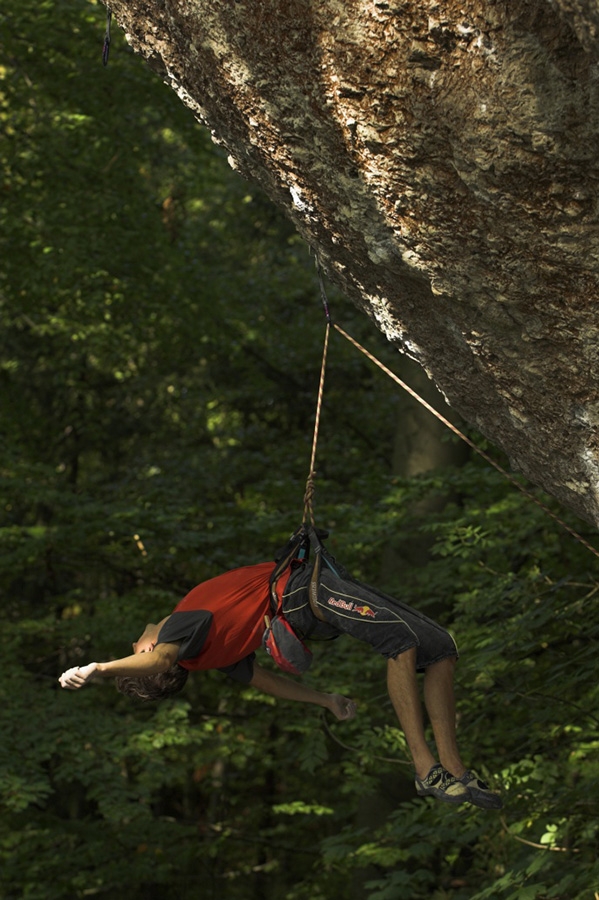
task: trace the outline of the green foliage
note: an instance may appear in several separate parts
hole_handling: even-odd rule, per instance
[[[506,809],[500,814],[415,801],[406,747],[387,700],[383,665],[366,648],[345,639],[317,646],[307,682],[357,697],[359,716],[350,723],[332,722],[317,710],[276,702],[213,673],[191,679],[181,699],[150,707],[131,703],[104,684],[72,694],[59,690],[56,677],[69,665],[121,654],[147,621],[165,615],[190,586],[227,568],[264,559],[299,522],[309,455],[323,328],[313,263],[303,245],[260,193],[236,176],[178,101],[114,35],[109,68],[101,68],[104,8],[86,0],[6,0],[1,16],[0,159],[0,370],[3,438],[0,453],[0,700],[0,897],[47,900],[127,897],[328,900],[342,896],[447,900],[588,900],[599,887],[593,798],[599,782],[596,647],[599,624],[595,560],[501,478],[478,461],[407,481],[390,475],[397,404],[396,388],[333,334],[318,455],[317,518],[334,530],[328,546],[360,577],[377,583],[390,546],[399,560],[381,586],[426,610],[455,630],[462,651],[458,674],[460,742],[469,761],[505,793]],[[332,291],[334,314],[359,337],[372,334],[368,322]],[[430,550],[426,566],[409,562],[414,540]],[[375,351],[393,367],[392,347]]]

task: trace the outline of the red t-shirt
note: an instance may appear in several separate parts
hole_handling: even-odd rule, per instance
[[[275,562],[267,562],[232,570],[202,583],[191,590],[177,605],[160,632],[158,642],[183,640],[178,661],[181,666],[190,670],[218,669],[234,665],[251,654],[260,647],[265,628],[264,616],[270,614],[269,582]],[[277,594],[282,594],[290,574],[289,569],[281,575],[277,585]],[[200,611],[207,614],[199,617],[184,615]],[[193,622],[193,635],[186,625],[186,621]]]

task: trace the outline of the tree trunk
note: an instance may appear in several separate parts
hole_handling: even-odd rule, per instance
[[[453,465],[461,465],[472,455],[466,444],[456,440],[444,440],[448,434],[446,426],[403,391],[399,405],[393,451],[392,472],[402,478],[409,478]],[[409,537],[400,529],[400,545],[392,538],[384,550],[381,571],[381,584],[387,584],[409,565],[425,566],[430,560],[430,547],[434,540],[430,535],[426,537],[417,530]],[[463,428],[464,424],[443,401],[442,397],[421,369],[409,359],[402,357],[394,370],[403,381],[408,384],[428,403],[459,428]],[[411,508],[412,515],[419,521],[424,521],[433,513],[441,510],[449,498],[433,492]]]
[[[589,0],[431,0],[239,0],[110,0],[110,6],[134,48],[144,55],[227,150],[233,167],[258,183],[288,213],[329,274],[397,346],[420,363],[459,413],[508,453],[512,465],[592,523],[599,523],[599,405],[597,348],[599,249],[597,189],[599,154],[599,9]]]

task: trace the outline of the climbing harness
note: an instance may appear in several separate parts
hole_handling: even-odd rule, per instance
[[[277,585],[281,575],[293,565],[307,564],[311,549],[314,554],[310,583],[308,587],[308,600],[313,613],[317,619],[324,620],[316,604],[323,548],[321,540],[327,537],[328,533],[314,528],[311,523],[303,523],[292,535],[287,543],[275,556],[276,565],[271,575],[269,584],[270,604],[270,616],[265,616],[266,629],[262,639],[262,645],[280,669],[293,674],[302,674],[308,669],[312,661],[312,653],[288,622],[284,614],[282,599],[277,592]]]

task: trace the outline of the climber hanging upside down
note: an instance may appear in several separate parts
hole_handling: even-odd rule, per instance
[[[454,804],[469,802],[484,809],[501,809],[502,801],[462,760],[457,746],[453,678],[458,652],[454,640],[445,629],[416,610],[356,580],[331,557],[323,556],[316,596],[310,594],[312,567],[307,561],[297,559],[279,576],[276,587],[284,618],[301,640],[348,634],[371,645],[373,649],[387,659],[388,693],[414,761],[416,793]],[[142,700],[155,700],[173,695],[182,689],[190,671],[218,669],[239,682],[250,685],[277,698],[314,704],[329,710],[338,720],[352,719],[356,713],[356,703],[340,694],[320,692],[256,664],[255,652],[261,645],[270,608],[269,584],[275,563],[267,562],[234,570],[198,585],[159,624],[149,624],[133,647],[133,654],[120,659],[71,668],[60,677],[61,687],[75,690],[94,680],[115,677],[119,691]],[[424,672],[424,700],[434,736],[438,759],[433,754],[425,739],[423,714],[418,692],[417,672]]]

